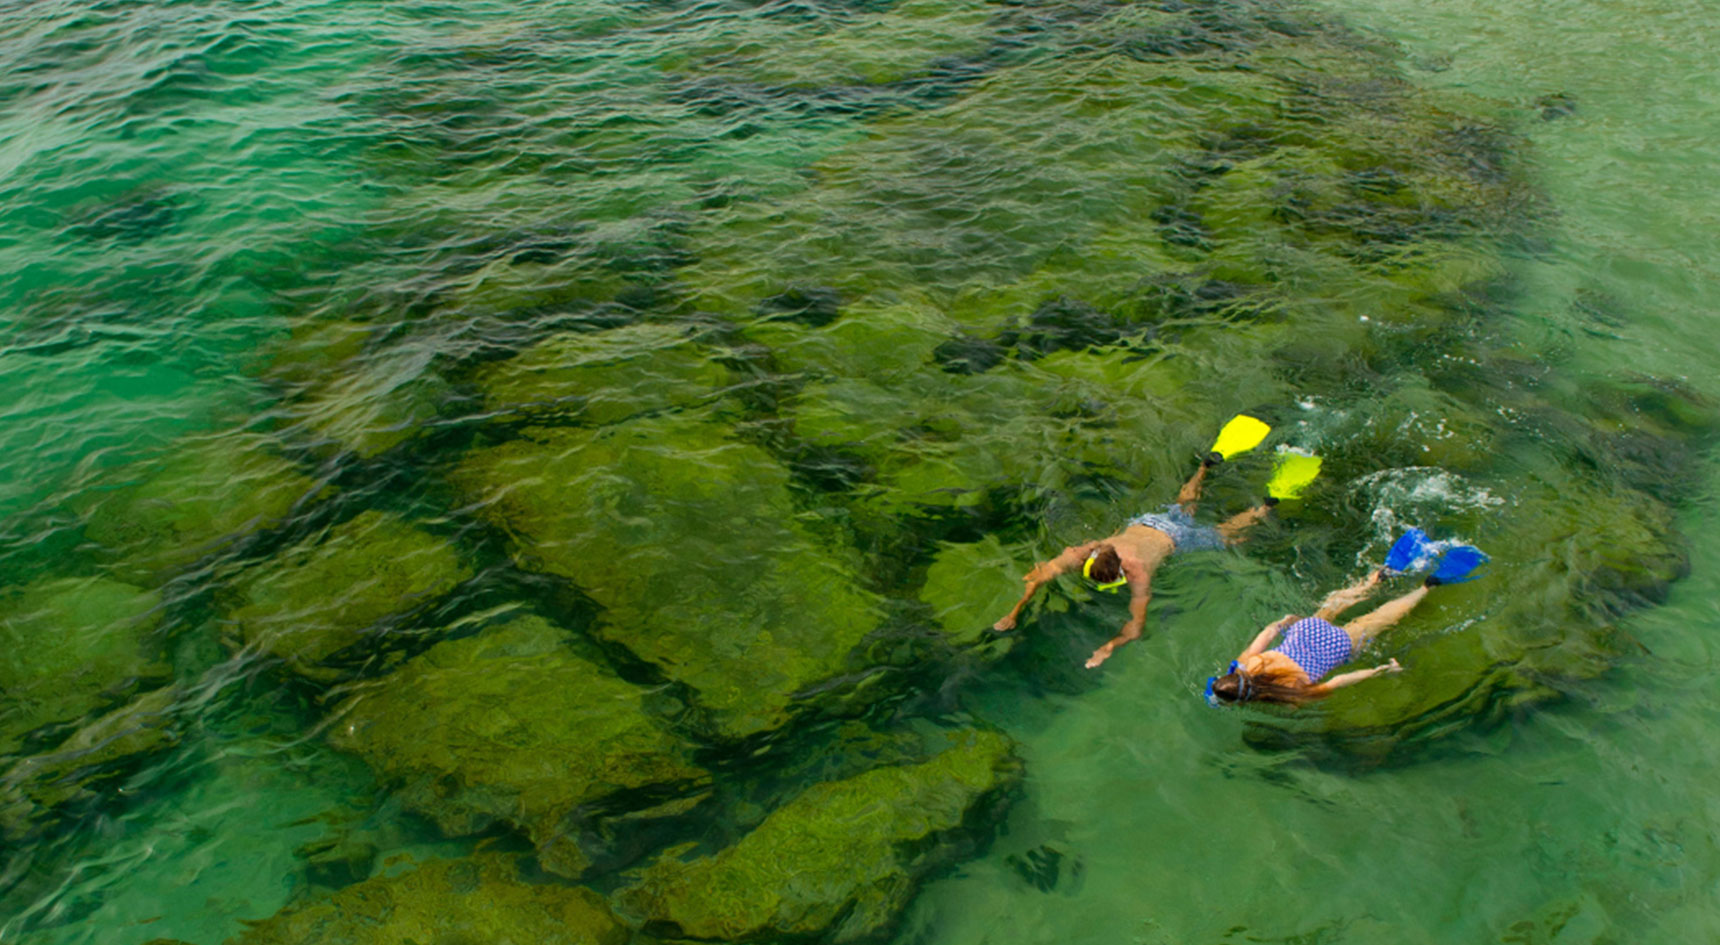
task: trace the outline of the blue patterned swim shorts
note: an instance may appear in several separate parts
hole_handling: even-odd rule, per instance
[[[1178,503],[1171,503],[1160,513],[1145,513],[1130,520],[1130,525],[1140,525],[1164,532],[1173,542],[1175,551],[1219,550],[1225,547],[1225,541],[1216,528],[1198,523]]]

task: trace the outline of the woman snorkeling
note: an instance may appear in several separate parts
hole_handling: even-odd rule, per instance
[[[1375,666],[1325,678],[1331,671],[1346,662],[1376,635],[1397,623],[1426,597],[1431,587],[1467,580],[1488,557],[1469,545],[1442,546],[1430,541],[1421,529],[1411,529],[1395,543],[1384,565],[1356,584],[1329,594],[1311,618],[1288,615],[1264,628],[1234,661],[1225,675],[1207,680],[1207,699],[1214,704],[1255,701],[1297,705],[1323,698],[1337,689],[1379,675],[1402,671],[1396,658]],[[1330,620],[1371,595],[1386,576],[1422,568],[1436,559],[1439,565],[1421,586],[1340,627]],[[1278,647],[1267,649],[1282,631],[1285,639]]]

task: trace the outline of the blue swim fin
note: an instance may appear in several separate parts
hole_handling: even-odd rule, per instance
[[[1388,574],[1398,574],[1425,569],[1429,565],[1436,550],[1428,535],[1419,527],[1411,527],[1400,536],[1388,552],[1383,567]]]
[[[1441,558],[1438,567],[1425,583],[1432,585],[1459,583],[1471,579],[1474,571],[1489,560],[1488,556],[1477,548],[1469,545],[1457,545],[1448,550]]]

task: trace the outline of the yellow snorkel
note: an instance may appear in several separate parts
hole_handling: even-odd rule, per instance
[[[1082,569],[1083,577],[1092,582],[1097,590],[1115,593],[1127,582],[1127,577],[1120,572],[1116,580],[1100,584],[1091,574],[1091,567],[1098,554],[1098,548],[1088,554]]]

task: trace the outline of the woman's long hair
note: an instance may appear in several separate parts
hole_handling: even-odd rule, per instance
[[[1326,697],[1329,693],[1316,684],[1305,683],[1300,675],[1288,669],[1268,669],[1251,675],[1238,668],[1212,682],[1212,693],[1226,702],[1244,702],[1255,701],[1294,705],[1300,705]]]

